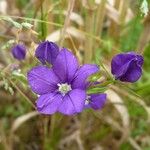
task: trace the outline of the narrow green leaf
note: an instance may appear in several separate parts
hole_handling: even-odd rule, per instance
[[[107,89],[107,87],[99,87],[97,88],[92,88],[87,90],[87,93],[90,94],[96,94],[105,92]]]

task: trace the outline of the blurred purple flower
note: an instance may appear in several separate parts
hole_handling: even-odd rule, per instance
[[[59,48],[55,43],[47,41],[43,41],[45,42],[40,43],[35,52],[35,55],[39,60],[42,64],[46,64],[47,61],[49,64],[53,64],[59,52]]]
[[[53,68],[49,68],[44,66],[39,66],[35,67],[28,72],[27,77],[32,90],[39,95],[40,95],[36,103],[37,109],[40,113],[45,114],[52,114],[56,112],[59,112],[66,115],[72,115],[81,112],[84,108],[85,106],[86,94],[87,81],[86,80],[91,74],[96,73],[99,69],[97,65],[84,65],[80,67],[79,66],[77,60],[73,54],[69,51],[67,49],[63,48],[59,53],[52,67]]]
[[[134,52],[127,52],[129,53],[125,53],[119,54],[114,57],[113,58],[111,64],[111,71],[113,75],[114,75],[116,79],[121,81],[128,82],[135,82],[141,77],[142,73],[142,66],[144,61],[142,56],[137,54]]]
[[[15,59],[21,60],[25,59],[26,53],[26,47],[22,44],[19,44],[15,45],[12,49],[12,54]]]
[[[102,93],[103,94],[92,94],[88,95],[85,103],[85,108],[91,108],[95,110],[101,109],[104,105],[106,101],[106,94]]]

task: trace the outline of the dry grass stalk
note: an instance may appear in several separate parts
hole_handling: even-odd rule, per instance
[[[101,37],[103,27],[104,23],[104,19],[106,11],[106,6],[105,8],[107,1],[108,0],[101,0],[100,4],[98,6],[97,10],[96,23],[95,22],[96,26],[95,29],[96,27],[95,31],[96,29],[96,35]]]
[[[60,145],[68,144],[75,140],[77,142],[79,150],[84,150],[84,147],[82,141],[80,137],[80,131],[78,130],[76,131],[72,134],[66,137],[62,140],[61,141]]]
[[[144,21],[144,28],[139,40],[137,48],[137,52],[140,54],[143,54],[144,50],[146,46],[150,40],[150,10],[147,16]]]
[[[114,8],[116,11],[117,12],[112,14],[116,14],[115,17],[116,15],[115,20],[112,20],[111,18],[111,24],[110,24],[108,32],[109,34],[110,35],[115,38],[119,37],[118,36],[118,23],[119,23],[118,18],[116,23],[115,21],[117,17],[117,13],[120,5],[120,0],[115,0],[114,7],[111,8]],[[108,4],[107,8],[109,6]],[[118,15],[118,17],[119,17],[119,16]]]
[[[48,21],[53,22],[54,18],[53,13],[50,12],[54,9],[55,5],[55,2],[54,4],[50,1],[49,0],[45,0],[45,3],[43,5],[44,9],[48,10],[47,11],[47,19]],[[47,26],[47,33],[49,33],[53,31],[54,30],[54,26]]]
[[[13,133],[24,123],[30,119],[38,115],[39,113],[37,111],[33,111],[33,112],[28,113],[17,118],[12,125],[11,132],[12,133]]]
[[[81,18],[81,14],[80,16],[79,14],[75,12],[71,12],[70,16],[70,20],[75,22],[76,23],[80,26],[84,26],[84,21],[82,17]],[[53,11],[52,13],[55,15],[60,15],[60,12],[58,11]],[[67,16],[67,11],[62,11],[62,14],[66,16]]]
[[[70,16],[73,10],[74,5],[75,1],[76,0],[70,0],[68,5],[67,14],[66,16],[64,25],[61,32],[60,45],[61,46],[62,46],[64,41],[64,37],[66,30],[69,25],[70,20]]]
[[[130,138],[130,135],[126,134],[126,128],[122,128],[118,123],[118,122],[115,121],[115,120],[108,116],[103,116],[99,113],[100,114],[95,114],[95,116],[97,116],[99,118],[103,118],[103,122],[104,121],[110,125],[114,128],[120,131],[123,135],[119,143],[118,142],[119,146],[123,141],[124,143],[124,140],[127,140],[132,146],[135,150],[142,150],[142,149],[131,136]]]
[[[124,128],[125,128],[129,129],[129,125],[130,123],[128,111],[125,105],[116,105],[118,104],[114,105],[114,106],[119,113],[121,117]],[[109,98],[110,102],[115,103],[123,103],[123,101],[121,97],[115,92],[112,90],[107,90],[106,92],[108,96],[108,100]],[[128,130],[127,132],[129,132]]]
[[[150,120],[150,107],[147,106],[143,100],[144,99],[142,99],[139,97],[132,95],[134,94],[130,94],[125,90],[121,89],[116,86],[111,86],[112,89],[121,94],[124,96],[128,97],[133,100],[140,105],[146,110],[148,117],[147,119],[149,123]]]
[[[93,39],[91,39],[91,38],[87,36],[87,40],[86,38],[85,42],[86,40],[85,45],[84,49],[85,47],[84,52],[84,63],[88,63],[91,62],[93,55]],[[86,24],[85,22],[86,26],[85,28],[86,32],[87,32],[91,34],[95,33],[94,32],[94,11],[92,10],[86,10],[88,11],[88,15],[86,15],[86,22],[85,20]]]
[[[120,24],[123,25],[124,25],[127,13],[127,11],[129,7],[129,1],[131,0],[121,0],[120,5],[119,11],[120,13]]]
[[[74,27],[72,26],[66,28],[66,33],[63,35],[65,40],[65,38],[69,38],[69,35],[74,38],[80,42],[83,42],[85,40],[85,36],[81,33],[83,32],[81,32]],[[46,39],[50,41],[57,42],[61,39],[61,30],[57,30],[48,35]]]

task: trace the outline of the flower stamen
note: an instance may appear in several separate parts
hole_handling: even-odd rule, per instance
[[[88,105],[90,102],[91,96],[88,95],[86,96],[85,105]]]
[[[58,86],[58,90],[63,96],[69,92],[71,89],[72,91],[71,85],[66,83],[62,84],[57,84]]]

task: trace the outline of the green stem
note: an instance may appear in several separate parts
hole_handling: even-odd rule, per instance
[[[41,33],[42,31],[41,35],[41,39],[44,40],[46,39],[47,33],[47,26],[45,22],[42,22],[41,25]],[[45,21],[45,17],[46,18],[44,14],[43,8],[43,4],[42,2],[41,9],[41,20],[44,21]]]
[[[103,68],[107,75],[110,79],[113,79],[112,76],[107,70],[101,61],[99,61],[100,66]]]
[[[36,109],[35,105],[34,105],[30,99],[23,93],[20,89],[11,79],[7,78],[9,82],[13,85],[14,89],[15,87],[17,91],[26,99],[28,103],[30,103],[33,108]]]

